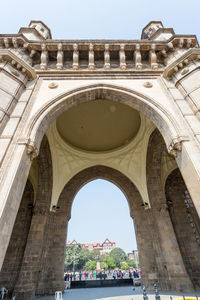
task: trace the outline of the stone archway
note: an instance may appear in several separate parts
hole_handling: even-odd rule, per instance
[[[71,216],[71,207],[75,196],[82,186],[92,180],[99,178],[107,180],[113,183],[119,187],[127,198],[130,210],[130,214],[134,221],[142,269],[143,281],[147,287],[152,288],[153,284],[153,280],[149,280],[149,274],[151,266],[155,263],[156,259],[155,255],[151,250],[154,247],[149,232],[149,211],[144,209],[142,198],[133,183],[124,175],[120,172],[112,168],[100,165],[96,166],[87,168],[74,176],[65,186],[59,198],[57,209],[55,213],[51,212],[49,216],[50,224],[45,232],[46,240],[51,241],[45,247],[46,256],[42,258],[41,263],[44,267],[40,275],[38,282],[38,287],[36,291],[37,294],[50,294],[63,285],[64,260],[66,240],[68,222]],[[150,251],[151,251],[151,255],[149,255]]]
[[[184,140],[181,134],[182,130],[180,126],[175,119],[166,108],[159,104],[152,98],[133,90],[119,86],[103,83],[105,84],[95,84],[72,90],[55,97],[56,98],[51,99],[46,103],[37,111],[31,116],[23,134],[26,140],[30,139],[30,140],[34,145],[39,146],[44,134],[52,122],[63,112],[77,104],[92,101],[98,99],[104,99],[125,104],[140,112],[154,123],[161,133],[170,152],[173,149],[173,144]]]
[[[0,127],[1,137],[0,161],[1,165],[0,180],[0,227],[2,231],[0,237],[0,268],[7,277],[4,262],[6,252],[9,257],[10,243],[15,235],[15,223],[17,212],[21,213],[23,191],[27,191],[29,171],[33,160],[37,156],[40,148],[38,179],[32,182],[35,196],[35,205],[30,228],[25,249],[15,290],[19,297],[29,297],[36,293],[41,294],[62,288],[61,269],[56,269],[57,282],[51,274],[51,288],[48,289],[48,274],[53,272],[48,263],[54,259],[48,252],[51,243],[57,247],[56,237],[51,241],[49,232],[56,232],[55,224],[62,229],[65,216],[58,208],[57,201],[53,211],[51,204],[52,183],[53,162],[47,140],[44,136],[52,122],[58,118],[61,113],[78,104],[100,99],[105,99],[124,104],[138,111],[154,123],[158,130],[150,136],[147,155],[137,162],[139,165],[142,160],[147,166],[139,176],[145,178],[141,190],[129,174],[135,170],[130,167],[128,175],[123,169],[118,171],[127,176],[137,187],[143,197],[143,206],[134,207],[134,219],[142,219],[137,230],[138,243],[142,254],[143,276],[150,284],[157,279],[163,289],[190,289],[192,285],[188,274],[189,264],[185,264],[185,258],[192,249],[182,247],[182,237],[177,233],[179,228],[186,225],[180,222],[177,209],[172,213],[167,205],[162,181],[161,154],[166,145],[165,153],[173,155],[198,214],[191,214],[195,219],[200,217],[200,195],[199,191],[200,167],[199,95],[199,57],[200,51],[196,37],[189,35],[177,36],[172,29],[164,28],[161,22],[150,22],[143,30],[141,40],[127,41],[94,41],[64,41],[52,40],[50,29],[42,22],[33,20],[28,28],[21,28],[18,35],[1,35],[0,40],[0,59],[2,63],[1,74],[1,103],[0,107],[1,121]],[[167,199],[173,199],[176,190],[185,188],[177,174],[173,173],[167,178],[166,191]],[[78,166],[74,173],[69,167],[70,176],[64,183],[89,167],[105,166],[114,167],[104,163],[103,159],[90,163],[86,162],[84,166]],[[31,282],[23,283],[26,276],[26,262],[31,259],[30,272],[32,277]],[[128,149],[126,165],[129,165],[135,154]],[[42,245],[39,253],[34,253],[37,243]],[[165,170],[164,179],[171,171],[174,166]],[[178,199],[177,203],[183,212],[183,201]],[[66,231],[60,230],[61,235],[57,236],[58,242],[64,235]],[[77,156],[72,156],[69,160],[77,162]],[[179,188],[174,185],[175,177],[179,183]],[[17,279],[12,278],[11,290]],[[145,197],[140,191],[145,188]],[[194,267],[194,261],[190,259],[190,264]],[[169,189],[170,184],[174,186],[174,190]],[[63,254],[58,259],[62,262]],[[30,33],[34,40],[30,40]],[[143,243],[145,236],[147,243]],[[57,194],[62,190],[63,185]]]
[[[149,141],[147,157],[147,185],[149,193],[151,208],[145,207],[142,199],[138,191],[132,182],[122,173],[116,170],[106,166],[100,165],[88,168],[76,174],[65,186],[59,198],[58,204],[54,211],[50,211],[50,207],[52,187],[52,178],[51,155],[46,135],[43,139],[38,160],[39,169],[38,176],[38,191],[31,221],[31,228],[28,235],[23,257],[16,284],[12,287],[18,298],[27,298],[36,295],[52,294],[56,290],[63,288],[63,267],[67,225],[70,215],[72,202],[76,194],[81,187],[88,182],[96,178],[101,178],[106,179],[114,183],[123,191],[127,198],[129,204],[131,217],[133,217],[135,225],[143,277],[144,282],[148,288],[152,287],[154,280],[158,281],[159,285],[163,290],[175,289],[181,289],[188,290],[192,289],[192,284],[186,272],[168,211],[166,210],[165,197],[162,189],[161,178],[161,163],[162,153],[166,147],[163,138],[157,129],[152,134]],[[26,277],[28,271],[30,276],[27,282]]]
[[[196,181],[191,184],[191,178],[188,178],[185,166],[187,162],[187,167],[191,167],[194,172],[197,172],[187,154],[188,148],[184,148],[186,144],[181,140],[180,129],[179,125],[173,117],[161,106],[157,106],[152,99],[143,95],[124,88],[103,84],[89,86],[72,91],[66,95],[62,95],[52,100],[43,107],[40,110],[36,115],[30,117],[29,123],[25,117],[26,125],[22,131],[20,131],[20,136],[16,145],[15,158],[17,162],[12,170],[12,174],[11,178],[6,177],[2,182],[1,192],[2,194],[2,203],[0,209],[2,216],[0,222],[5,223],[5,216],[9,218],[9,230],[6,231],[6,235],[1,237],[4,241],[4,247],[2,248],[1,259],[0,263],[3,263],[4,257],[14,222],[13,221],[13,217],[15,217],[18,209],[21,197],[26,181],[31,164],[29,157],[32,159],[38,154],[37,146],[40,147],[41,140],[46,130],[52,121],[59,115],[68,108],[81,102],[91,101],[97,98],[107,98],[113,101],[118,101],[128,105],[142,112],[155,123],[162,133],[165,139],[169,151],[178,156],[177,161],[187,184],[196,206],[198,206],[196,185],[198,179],[194,173],[194,177]],[[182,144],[184,159],[184,166],[183,163],[181,151],[181,146]],[[7,194],[7,188],[9,185],[9,194]],[[30,108],[34,104],[30,102]],[[10,203],[12,203],[12,208],[11,210]]]

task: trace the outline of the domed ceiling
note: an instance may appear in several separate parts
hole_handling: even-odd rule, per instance
[[[135,110],[126,105],[112,101],[100,99],[80,104],[69,109],[60,116],[58,118],[56,122],[58,132],[64,141],[68,144],[82,150],[95,152],[106,151],[110,151],[126,145],[133,140],[139,130],[141,121],[139,113]]]

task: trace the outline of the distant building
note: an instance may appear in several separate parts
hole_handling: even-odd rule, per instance
[[[71,241],[73,242],[68,241],[67,244],[67,246],[72,245],[80,244],[82,248],[85,248],[89,250],[89,251],[96,250],[94,249],[99,250],[101,255],[108,253],[110,253],[116,246],[116,245],[115,241],[111,240],[111,242],[107,237],[106,240],[102,243],[82,243],[84,244],[79,243],[75,240]]]
[[[138,250],[134,250],[130,253],[127,253],[129,259],[136,260],[137,262],[138,256]]]
[[[139,255],[138,250],[134,250],[130,253],[127,253],[129,259],[134,260],[136,264],[137,269],[139,266],[140,268]]]

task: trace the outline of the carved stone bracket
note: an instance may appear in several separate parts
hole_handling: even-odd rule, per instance
[[[182,150],[182,142],[186,141],[189,139],[185,139],[181,137],[176,137],[178,138],[173,139],[168,148],[168,153],[174,157],[175,159],[178,155]]]
[[[29,140],[27,144],[26,142],[27,150],[26,152],[29,157],[30,155],[30,159],[31,161],[38,156],[38,150],[34,143],[35,142],[30,141]]]

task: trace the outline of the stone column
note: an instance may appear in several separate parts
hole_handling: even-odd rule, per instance
[[[161,163],[162,153],[165,147],[163,139],[159,132],[155,130],[150,137],[147,156],[147,184],[150,202],[151,206],[150,210],[152,226],[150,227],[153,237],[153,247],[156,254],[156,266],[159,277],[158,278],[159,285],[161,289],[170,290],[185,290],[183,291],[193,290],[193,286],[185,268],[176,237],[169,214],[168,208],[167,208],[165,195],[162,188],[161,175]]]
[[[188,192],[182,177],[179,170],[176,169],[168,176],[165,187],[166,197],[169,209],[170,215],[182,255],[185,266],[188,273],[196,289],[200,289],[200,221],[195,209],[193,202]]]
[[[1,246],[0,251],[0,271],[2,266],[11,235],[16,216],[19,208],[21,199],[26,183],[30,166],[31,165],[30,156],[27,155],[27,145],[30,141],[27,141],[22,144],[16,142],[18,138],[14,138],[19,127],[20,122],[29,99],[30,95],[35,83],[36,73],[26,62],[8,49],[0,49],[0,131],[1,136],[0,141],[0,168],[1,166],[0,179],[1,184],[0,187],[0,226],[1,230],[0,243]]]
[[[18,277],[23,257],[27,239],[28,234],[30,227],[32,215],[32,209],[33,205],[34,193],[32,185],[28,179],[19,209],[17,215],[13,229],[9,245],[7,250],[2,269],[0,273],[0,287],[4,286],[9,290],[9,294],[11,295]]]
[[[45,234],[47,223],[50,207],[51,196],[52,190],[52,175],[51,156],[49,147],[48,142],[46,137],[44,137],[41,145],[40,154],[38,158],[39,171],[38,184],[38,191],[32,218],[30,230],[28,236],[26,247],[17,283],[14,290],[14,294],[16,295],[16,299],[28,299],[34,297],[36,288],[40,274],[42,270],[41,261],[42,251],[45,239]]]
[[[153,244],[152,233],[153,226],[151,217],[150,210],[145,210],[141,202],[140,205],[134,207],[134,211],[133,212],[134,216],[133,221],[134,219],[134,224],[137,241],[138,250],[140,263],[141,267],[142,277],[142,282],[145,286],[146,288],[151,289],[152,289],[154,281],[158,279],[159,275],[157,271],[156,264],[156,254],[154,250]]]
[[[48,217],[44,240],[43,248],[41,258],[41,272],[39,275],[37,287],[36,291],[36,295],[44,295],[53,294],[59,290],[64,291],[64,263],[66,246],[67,228],[68,223],[65,212],[60,212],[59,210],[56,212],[51,212]]]
[[[24,145],[18,145],[14,148],[15,152],[13,153],[12,162],[8,167],[6,171],[2,170],[3,176],[1,180],[0,193],[1,198],[0,207],[0,226],[1,230],[0,241],[0,270],[3,264],[5,256],[12,232],[14,224],[21,200],[26,183],[31,163],[30,157],[27,154],[27,147]],[[7,154],[10,155],[10,153]]]
[[[182,115],[185,127],[188,130],[189,136],[186,140],[181,143],[181,148],[176,158],[177,163],[183,177],[188,190],[192,198],[200,219],[200,195],[199,191],[200,173],[200,106],[199,102],[200,94],[200,49],[196,48],[192,48],[185,52],[169,65],[166,68],[163,74],[163,76],[168,79],[165,82],[169,92],[170,92]],[[190,47],[191,39],[187,40],[187,48]],[[182,48],[183,40],[180,39],[179,47]]]

